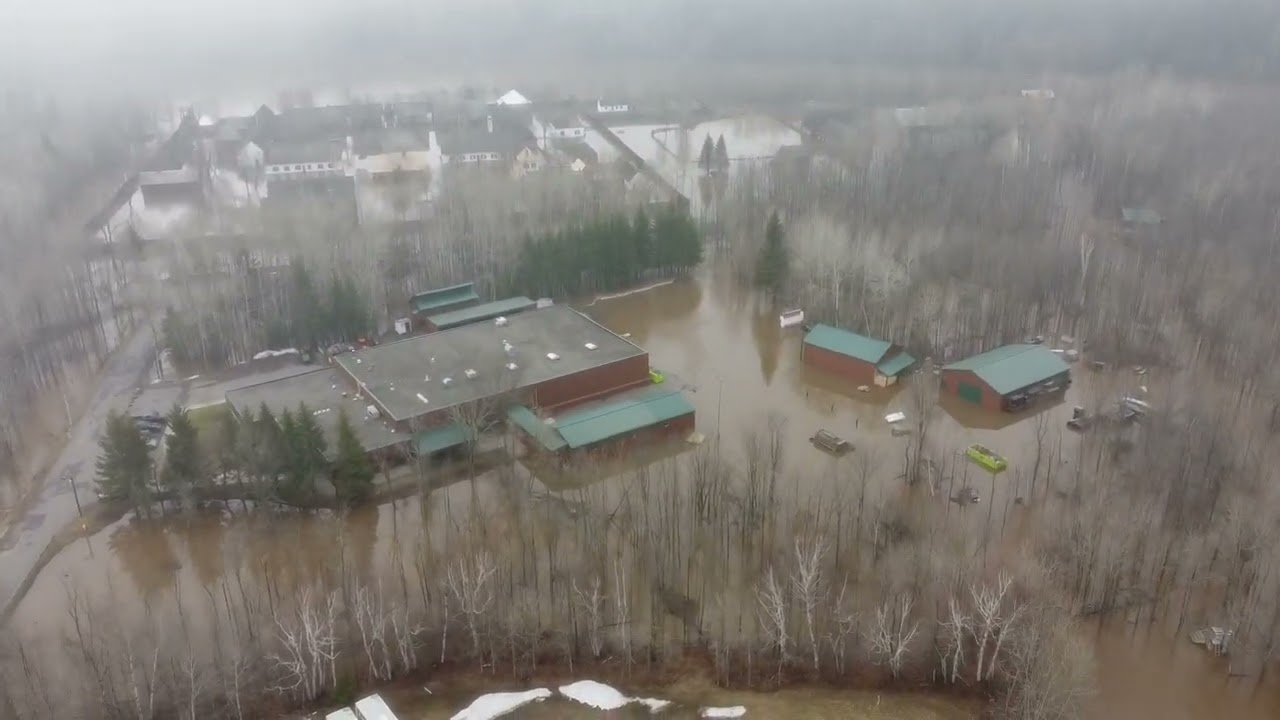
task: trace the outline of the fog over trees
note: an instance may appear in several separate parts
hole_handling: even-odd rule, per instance
[[[730,443],[701,415],[707,442],[676,457],[564,491],[550,492],[496,457],[514,451],[513,437],[496,429],[504,403],[458,411],[458,422],[503,436],[501,453],[468,457],[463,478],[414,463],[415,511],[430,532],[383,564],[348,520],[397,495],[388,474],[365,454],[345,413],[330,443],[306,405],[201,427],[183,407],[169,408],[163,454],[125,413],[106,418],[94,469],[99,496],[137,524],[190,521],[208,506],[267,522],[314,510],[326,537],[281,536],[281,547],[319,541],[335,561],[323,568],[281,569],[250,557],[156,602],[66,579],[68,617],[53,642],[23,630],[0,641],[0,716],[247,718],[348,700],[356,690],[449,668],[518,683],[547,668],[597,669],[641,681],[695,651],[721,685],[770,689],[808,681],[977,695],[1001,718],[1083,718],[1098,686],[1086,621],[1111,617],[1178,636],[1209,623],[1233,630],[1227,674],[1261,686],[1280,655],[1280,503],[1275,436],[1280,429],[1276,310],[1280,305],[1280,142],[1280,4],[1257,1],[909,2],[675,3],[522,4],[509,1],[246,3],[186,7],[61,1],[19,5],[0,33],[0,504],[8,527],[42,491],[42,473],[97,390],[106,362],[129,338],[152,337],[181,374],[227,371],[267,348],[319,349],[389,332],[416,291],[472,280],[486,297],[520,293],[566,301],[688,275],[708,264],[765,315],[802,306],[809,317],[891,340],[925,361],[901,396],[912,426],[900,448],[861,447],[845,464],[786,470],[785,416],[765,415]],[[132,216],[118,235],[102,237],[102,210],[167,136],[158,118],[197,97],[325,85],[353,96],[377,83],[441,86],[439,104],[483,102],[511,77],[535,77],[546,97],[622,95],[687,127],[724,113],[768,113],[805,132],[804,157],[741,163],[724,135],[690,137],[689,161],[701,197],[690,203],[639,202],[612,163],[590,180],[556,172],[525,178],[447,168],[430,200],[408,192],[394,221],[354,223],[331,203],[205,208],[168,237],[146,237]],[[1137,382],[1159,407],[1139,426],[1091,430],[1065,450],[1064,429],[1035,417],[1024,462],[999,478],[977,474],[929,426],[940,411],[933,366],[1040,333],[1086,352],[1073,372],[1097,374],[1082,409],[1103,416]],[[965,489],[985,495],[986,507],[948,501]],[[76,57],[43,48],[57,32]],[[1021,97],[1024,88],[1053,88],[1053,100]],[[920,123],[903,122],[895,108],[921,109]],[[469,483],[466,503],[447,492],[452,482]],[[799,489],[834,472],[820,494]],[[502,490],[485,496],[482,474]]]

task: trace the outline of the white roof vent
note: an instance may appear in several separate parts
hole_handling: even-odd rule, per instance
[[[510,371],[514,371],[514,370],[518,369],[518,365],[514,362],[510,362],[506,364],[506,368]]]
[[[446,377],[442,379],[442,384],[447,386],[452,384],[452,378],[450,377]]]
[[[503,345],[504,352],[510,354],[514,349],[514,345],[510,344],[508,341],[504,340]]]
[[[378,418],[380,414],[378,408],[374,405],[368,405],[366,408],[366,412],[369,417],[374,418]]]
[[[548,360],[555,361],[560,359],[560,357],[557,353],[549,352],[545,355]]]
[[[421,393],[417,393],[416,397],[420,400],[421,403],[425,404],[429,404],[428,398]]]
[[[477,375],[477,371],[473,369],[466,369],[464,372],[465,377],[468,379],[474,379]]]
[[[599,347],[595,343],[587,342],[584,346],[587,350],[592,351],[596,350]]]
[[[494,325],[498,327],[504,327],[508,325],[508,319],[504,316],[498,316],[494,321]]]
[[[428,375],[424,375],[424,383],[429,382],[430,382],[430,376]]]

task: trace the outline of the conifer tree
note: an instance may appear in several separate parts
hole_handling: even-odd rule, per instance
[[[175,404],[168,415],[168,433],[166,437],[164,464],[160,476],[161,484],[182,503],[188,503],[192,498],[195,487],[202,480],[203,472],[199,456],[198,433],[186,410]]]
[[[774,296],[778,295],[785,285],[789,274],[789,254],[785,244],[785,235],[779,215],[774,211],[770,216],[766,229],[764,244],[757,259],[755,277],[757,286],[767,291]]]
[[[718,172],[727,172],[729,168],[730,162],[723,134],[717,140],[714,150],[714,156],[713,167]]]
[[[360,442],[345,412],[340,409],[338,422],[336,454],[331,475],[339,503],[348,506],[365,500],[372,494],[375,469],[365,449]]]
[[[709,173],[713,170],[714,162],[714,150],[712,140],[708,134],[704,139],[698,163],[700,169],[705,173]]]
[[[129,501],[136,511],[150,517],[151,492],[149,484],[152,473],[152,460],[146,440],[131,417],[113,412],[108,418],[104,435],[100,441],[101,453],[96,463],[97,491],[102,498],[114,501]]]

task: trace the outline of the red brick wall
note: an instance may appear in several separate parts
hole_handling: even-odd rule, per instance
[[[979,387],[982,391],[981,407],[989,411],[998,412],[1002,410],[1001,404],[1002,398],[974,373],[967,370],[943,370],[940,375],[942,391],[955,396],[959,397],[959,387],[962,382]]]
[[[819,347],[807,344],[802,344],[802,361],[808,366],[840,377],[861,385],[869,385],[873,384],[875,372],[875,365]]]
[[[649,360],[646,352],[640,355],[543,382],[534,389],[535,404],[545,411],[553,412],[575,404],[602,398],[614,393],[649,383]]]

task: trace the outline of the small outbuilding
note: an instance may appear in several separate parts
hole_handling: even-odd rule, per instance
[[[475,291],[473,283],[468,282],[452,286],[435,289],[416,294],[410,299],[410,304],[413,314],[420,319],[424,319],[432,315],[474,306],[479,303],[479,296]]]
[[[536,302],[528,297],[520,296],[462,308],[428,316],[425,323],[427,330],[431,332],[445,330],[516,314],[537,308]]]
[[[802,360],[806,365],[838,376],[860,385],[874,385],[884,387],[895,384],[900,376],[915,362],[914,358],[887,341],[870,338],[829,325],[820,324],[813,327],[805,336],[802,347]]]
[[[1015,344],[1001,347],[942,367],[940,374],[943,391],[992,411],[1018,411],[1039,397],[1064,390],[1071,384],[1069,365],[1057,354],[1042,345],[1030,344]]]
[[[508,413],[508,420],[522,431],[526,446],[534,450],[551,454],[584,451],[620,451],[636,442],[663,437],[685,437],[695,430],[695,410],[681,392],[655,385],[621,394],[605,400],[580,406],[554,417],[541,417],[525,406],[514,406]]]

